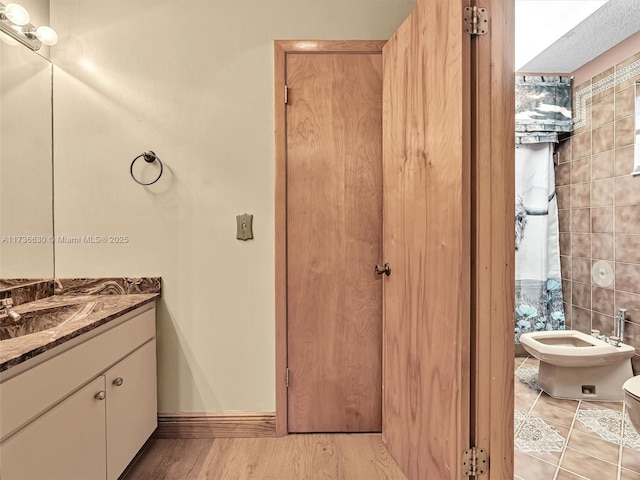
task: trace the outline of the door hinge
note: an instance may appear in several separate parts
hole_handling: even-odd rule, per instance
[[[485,35],[489,29],[489,14],[487,8],[480,8],[476,6],[468,6],[464,8],[464,22],[465,32],[470,35]]]
[[[475,476],[487,473],[488,467],[488,456],[485,449],[476,447],[473,447],[463,452],[462,462],[463,472],[464,476]]]
[[[287,366],[285,376],[285,382],[286,388],[289,388],[289,369]]]
[[[284,87],[284,103],[287,104],[288,104],[288,87],[286,84]]]

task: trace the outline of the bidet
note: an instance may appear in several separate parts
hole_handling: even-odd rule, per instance
[[[540,360],[538,379],[538,386],[550,395],[557,398],[581,399],[586,400],[621,401],[624,397],[622,389],[623,383],[633,376],[631,358],[636,352],[632,346],[621,343],[613,344],[613,337],[601,339],[596,330],[590,335],[574,330],[561,331],[535,332],[523,334],[520,339],[523,346],[529,353]]]

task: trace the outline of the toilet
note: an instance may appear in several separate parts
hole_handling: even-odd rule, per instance
[[[634,347],[621,343],[617,347],[596,337],[574,330],[547,331],[522,334],[520,338],[521,344],[525,350],[540,361],[538,376],[538,386],[552,397],[566,399],[610,401],[625,401],[625,393],[621,386],[633,376],[631,358],[635,352]]]
[[[623,385],[623,389],[625,397],[625,406],[631,422],[637,432],[640,432],[640,375],[627,380]]]

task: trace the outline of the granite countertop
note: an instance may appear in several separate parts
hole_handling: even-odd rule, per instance
[[[0,320],[0,329],[6,338],[12,330],[21,330],[20,336],[0,340],[0,373],[10,368],[109,322],[139,307],[154,301],[160,296],[160,279],[56,279],[43,282],[54,282],[54,289],[49,285],[42,287],[31,302],[23,297],[19,305],[15,306],[10,310],[22,315],[22,319],[12,324],[13,320],[7,318]],[[34,322],[43,322],[51,327],[30,334],[29,326],[19,328],[14,325],[30,323],[30,317],[37,318]],[[42,289],[50,290],[51,295],[42,297]],[[19,295],[12,286],[12,293]],[[34,290],[32,285],[29,285],[30,292]]]

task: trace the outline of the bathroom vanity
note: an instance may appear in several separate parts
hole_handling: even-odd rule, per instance
[[[159,292],[141,294],[97,295],[59,295],[17,306],[16,311],[39,308],[45,311],[44,316],[53,314],[58,307],[78,306],[70,316],[55,327],[0,341],[0,477],[4,480],[70,480],[117,479],[157,426],[156,351],[156,300]],[[82,306],[82,302],[94,305],[90,308]]]

